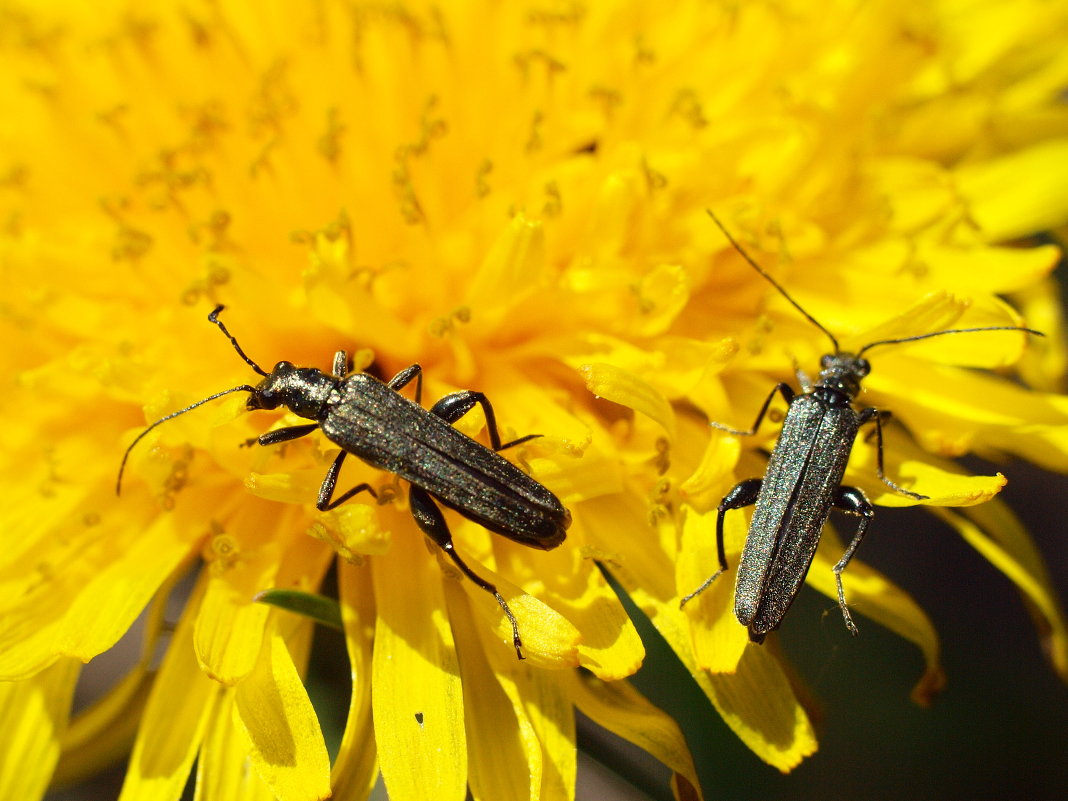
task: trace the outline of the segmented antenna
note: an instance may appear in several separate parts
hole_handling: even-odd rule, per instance
[[[151,431],[159,425],[209,402],[225,395],[240,391],[254,392],[255,388],[248,385],[243,385],[220,392],[198,401],[180,410],[167,415],[155,421],[139,434],[126,450],[121,461],[116,484],[116,495],[121,495],[121,482],[128,457],[133,448]]]
[[[722,232],[736,251],[792,305],[810,322],[824,333],[831,340],[836,355],[841,351],[837,338],[825,327],[801,306],[787,291],[784,287],[756,262],[736,240],[731,234],[726,227],[710,209],[706,209],[707,213]]]
[[[833,343],[836,356],[841,350],[836,337],[807,311],[767,272],[755,261],[735,239],[716,215],[710,210],[706,210],[709,215],[738,253],[808,320],[823,332]],[[1010,326],[983,327],[945,330],[906,337],[876,341],[863,346],[855,355],[859,357],[866,351],[877,346],[910,342],[950,334],[990,331],[1019,331],[1045,337],[1043,332],[1024,327]]]
[[[246,355],[234,337],[225,326],[218,318],[218,314],[225,309],[224,305],[220,304],[209,314],[208,320],[218,326],[231,343],[241,358],[259,374],[263,377],[269,377],[269,374],[260,367]]]
[[[859,357],[866,351],[876,346],[905,343],[950,334],[966,333],[988,331],[1019,331],[1045,337],[1043,332],[1025,327],[1009,326],[990,326],[960,329],[951,329],[900,338],[881,340],[863,346],[855,355]]]
[[[151,424],[135,438],[125,451],[120,466],[116,483],[116,495],[121,494],[121,483],[126,463],[132,450],[148,433],[161,424],[200,406],[228,394],[241,391],[256,392],[255,388],[249,385],[242,385],[212,395],[157,420]],[[242,359],[260,375],[266,378],[270,375],[247,356],[233,336],[218,317],[225,307],[221,303],[208,315],[208,320],[217,326],[229,340],[236,351]]]

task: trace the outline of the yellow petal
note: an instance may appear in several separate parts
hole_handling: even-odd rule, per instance
[[[367,503],[347,502],[340,507],[316,518],[308,530],[309,534],[325,542],[343,558],[351,562],[358,561],[362,555],[374,555],[387,553],[390,543],[390,534],[379,526],[376,509]]]
[[[817,750],[816,738],[807,714],[795,695],[790,677],[769,648],[752,645],[746,649],[735,675],[699,674],[698,681],[725,721],[751,750],[771,765],[786,773],[803,760]]]
[[[944,293],[936,293],[927,296],[904,311],[866,331],[852,335],[845,340],[844,348],[854,351],[870,343],[952,329],[1004,326],[1021,326],[1023,322],[1017,313],[998,298],[967,299]],[[869,353],[873,364],[873,375],[880,376],[896,359],[919,358],[955,366],[969,366],[993,369],[1017,362],[1032,337],[1024,332],[1000,331],[976,331],[907,342],[877,346]]]
[[[279,549],[274,544],[265,544],[229,567],[218,571],[209,568],[209,579],[204,599],[198,611],[194,639],[197,656],[203,671],[223,684],[232,685],[249,674],[259,657],[268,610],[267,606],[255,602],[255,594],[271,584],[277,570]]]
[[[540,788],[538,794],[530,796],[549,801],[573,801],[577,768],[577,754],[575,734],[574,704],[567,690],[563,672],[532,669],[492,643],[484,629],[479,629],[483,649],[502,689],[509,700],[520,726],[520,732],[530,768],[531,784]]]
[[[194,758],[199,750],[206,724],[212,713],[220,687],[204,675],[198,667],[193,649],[193,614],[189,612],[183,616],[169,644],[165,657],[154,683],[135,743],[119,801],[151,801],[179,797],[188,779]],[[195,609],[207,581],[202,577],[190,600],[190,609]]]
[[[617,170],[607,175],[598,189],[587,240],[607,255],[611,248],[617,248],[627,241],[634,228],[634,223],[646,201],[648,196],[645,190],[645,176],[636,168],[627,168]],[[620,160],[624,160],[626,154],[621,154]]]
[[[1062,396],[1032,392],[991,375],[915,362],[905,366],[895,364],[886,386],[910,386],[910,392],[893,397],[893,404],[886,406],[907,425],[924,450],[948,456],[956,456],[968,451],[981,433],[983,441],[1052,469],[1068,469],[1068,402]],[[883,389],[882,379],[873,372],[870,382],[873,388]],[[944,386],[953,386],[952,394],[941,391]]]
[[[667,329],[690,300],[688,275],[680,265],[670,264],[660,264],[641,277],[635,288],[638,301],[639,318],[633,334],[643,336],[651,336],[662,333]]]
[[[1060,257],[1060,249],[1053,245],[1025,248],[993,247],[945,247],[938,243],[922,242],[916,256],[935,285],[950,286],[959,285],[971,294],[986,293],[1003,294],[1032,286],[1055,267]]]
[[[716,508],[730,487],[736,483],[735,470],[741,451],[741,441],[739,437],[727,436],[713,429],[698,467],[680,486],[680,493],[689,505],[701,512]]]
[[[561,465],[559,462],[533,458],[530,463],[532,472],[562,500],[566,503],[575,500],[613,495],[620,492],[622,477],[619,464],[610,450],[590,446],[586,443],[581,446],[581,458],[572,459]]]
[[[583,635],[570,619],[548,603],[526,592],[508,579],[474,560],[465,552],[464,558],[472,570],[495,586],[508,605],[516,619],[522,641],[524,657],[533,665],[549,668],[567,668],[577,666],[580,662],[578,647]],[[465,578],[452,562],[439,553],[438,562],[442,571],[452,579],[459,581],[470,599],[473,608],[484,625],[490,626],[500,641],[501,647],[514,653],[512,627],[495,598],[489,593]],[[453,536],[472,543],[493,541],[493,552],[503,555],[502,561],[512,560],[522,565],[533,555],[540,570],[550,570],[557,559],[563,558],[560,550],[544,554],[490,535],[471,521],[457,520],[453,526]]]
[[[303,276],[304,286],[307,293],[307,303],[303,312],[312,316],[325,327],[331,330],[348,332],[352,341],[359,343],[373,342],[379,337],[395,346],[400,352],[417,353],[421,333],[380,303],[378,297],[362,281],[354,281],[353,252],[351,245],[352,224],[345,216],[331,225],[329,233],[317,232]]]
[[[251,493],[266,500],[284,503],[310,503],[315,500],[317,492],[323,481],[324,472],[323,468],[308,468],[304,469],[293,469],[285,472],[263,473],[252,471],[246,475],[245,486]]]
[[[446,614],[440,574],[434,559],[406,523],[397,525],[406,535],[394,537],[389,554],[372,558],[377,617],[372,668],[373,720],[382,773],[390,798],[394,801],[422,801],[430,797],[442,801],[462,801],[466,792],[467,755],[465,737],[462,691],[452,635]]]
[[[239,725],[248,739],[252,763],[259,775],[281,801],[317,801],[330,796],[329,759],[318,721],[285,640],[278,631],[273,631],[264,641],[255,668],[235,687],[233,708],[235,724]]]
[[[669,438],[673,439],[675,435],[675,416],[671,406],[659,391],[639,377],[607,363],[597,363],[584,365],[580,371],[590,392],[598,396],[640,412],[660,425]]]
[[[640,667],[645,651],[636,631],[616,595],[597,568],[575,548],[561,549],[539,558],[538,568],[554,576],[553,590],[544,595],[551,607],[559,612],[574,629],[572,643],[578,646],[578,664],[605,680],[614,680],[631,675]],[[520,558],[516,546],[503,546]],[[531,664],[541,664],[540,660],[534,660]]]
[[[684,610],[692,639],[692,649],[697,668],[716,673],[735,673],[748,643],[748,631],[737,620],[733,611],[737,563],[747,531],[747,516],[737,512],[724,517],[724,530],[728,570],[722,574],[698,596],[690,600]],[[715,522],[718,513],[714,511],[707,514],[687,513],[683,521],[682,544],[677,563],[677,578],[680,598],[691,594],[719,569],[716,541]]]
[[[349,710],[341,743],[331,776],[334,798],[362,799],[367,797],[375,783],[378,773],[377,749],[372,722],[372,653],[375,611],[370,567],[341,563],[339,567],[339,583],[342,611],[352,682]]]
[[[542,767],[542,753],[531,723],[526,717],[519,718],[508,697],[502,689],[486,657],[478,631],[481,621],[471,614],[468,598],[455,582],[447,582],[445,590],[459,657],[460,675],[464,688],[464,717],[469,753],[468,779],[473,797],[478,801],[522,801],[538,797]]]
[[[66,729],[75,685],[82,666],[75,660],[61,659],[50,667],[23,681],[0,681],[0,798],[34,800],[44,796],[60,754],[60,743]]]
[[[851,462],[846,474],[845,483],[861,487],[876,505],[892,507],[912,506],[918,503],[941,506],[971,506],[986,502],[997,495],[1007,483],[1004,475],[982,476],[967,475],[952,462],[925,453],[898,429],[893,444],[886,444],[887,433],[884,429],[884,467],[887,478],[906,489],[927,496],[925,500],[919,501],[895,491],[877,477],[877,449],[874,442],[858,441],[854,446]]]
[[[672,521],[659,526],[651,525],[650,510],[634,492],[627,492],[619,496],[599,498],[583,503],[581,523],[586,541],[585,551],[608,565],[611,573],[623,584],[628,593],[639,587],[646,593],[662,601],[675,597],[674,565],[671,559],[676,550],[675,540],[677,535]]]
[[[55,778],[57,783],[68,784],[79,782],[98,770],[100,765],[113,763],[128,754],[134,742],[140,720],[153,687],[156,673],[153,666],[164,631],[168,626],[166,615],[167,602],[175,585],[186,576],[182,573],[174,573],[160,589],[147,611],[142,636],[141,656],[136,665],[115,685],[99,699],[73,719],[63,740],[63,756]]]
[[[724,720],[758,757],[784,772],[790,770],[815,751],[817,746],[813,728],[803,707],[794,694],[790,678],[767,647],[751,646],[745,648],[734,674],[716,674],[699,670],[691,648],[690,622],[687,613],[679,609],[674,587],[663,580],[672,573],[670,566],[657,564],[664,552],[650,549],[640,558],[613,565],[612,571],[632,599],[646,615],[679,657]],[[746,631],[735,622],[735,629]]]
[[[1000,157],[972,163],[958,169],[956,173],[958,190],[966,202],[970,219],[977,225],[986,241],[999,242],[1055,228],[1062,224],[1068,213],[1068,202],[1063,189],[1068,180],[1068,137],[1040,143]]]
[[[956,199],[945,177],[943,167],[933,161],[906,156],[882,159],[875,167],[875,177],[881,191],[892,206],[892,219],[896,230],[907,231],[925,227],[944,217],[953,207]]]
[[[303,521],[299,509],[260,502],[244,503],[228,521],[225,529],[215,523],[202,551],[209,579],[205,596],[198,611],[194,639],[197,656],[203,671],[223,684],[233,685],[249,673],[260,657],[263,634],[269,611],[268,607],[256,601],[257,593],[274,586],[298,587],[307,586],[309,574],[318,575],[319,571],[306,563],[306,552],[320,550],[313,547],[296,550],[286,545],[292,541],[309,544],[298,532]]]
[[[1065,309],[1061,299],[1059,282],[1050,277],[1038,283],[1014,293],[1013,298],[1030,326],[1045,333],[1045,338],[1033,343],[1023,355],[1017,369],[1024,383],[1044,392],[1055,392],[1062,386],[1062,379],[1068,369],[1068,340],[1065,336]]]
[[[86,661],[114,645],[134,621],[169,574],[188,556],[192,543],[191,526],[183,513],[161,516],[146,529],[120,535],[117,522],[100,524],[100,533],[78,557],[52,565],[53,554],[43,556],[39,569],[47,571],[47,582],[36,572],[26,571],[31,578],[37,577],[33,591],[17,596],[0,617],[0,677],[17,678],[28,676],[65,654]]]
[[[185,522],[170,515],[160,517],[158,522],[134,540],[120,559],[112,561],[99,570],[71,605],[57,639],[57,646],[62,652],[86,660],[111,647],[123,635],[167,577],[189,553],[189,535],[178,529]]]
[[[655,614],[649,618],[686,665],[694,678],[726,723],[752,751],[769,764],[784,772],[789,771],[817,749],[817,744],[812,725],[804,708],[795,695],[790,677],[780,664],[772,648],[748,644],[733,674],[717,674],[698,670],[690,655],[688,625],[678,607],[654,604]],[[640,592],[632,593],[632,598],[643,607],[649,600]]]
[[[219,798],[228,801],[276,801],[277,796],[255,770],[249,770],[249,739],[232,714],[234,690],[229,689],[221,693],[215,712],[208,725],[203,747],[198,757],[195,801],[214,801]]]
[[[518,214],[510,222],[490,249],[482,265],[472,279],[468,279],[467,303],[480,314],[504,311],[501,304],[510,305],[527,289],[539,281],[546,265],[545,232],[542,223]]]
[[[578,646],[582,639],[581,631],[567,618],[534,596],[527,593],[491,571],[483,568],[478,571],[496,585],[517,619],[523,644],[524,657],[533,665],[554,669],[576,667],[580,664]],[[493,628],[500,642],[512,646],[512,628],[503,616],[499,606],[492,596],[465,580],[463,586],[484,621],[496,623]]]
[[[597,724],[641,748],[688,781],[698,799],[702,797],[698,791],[699,785],[692,757],[681,731],[675,721],[649,702],[627,682],[605,682],[576,672],[567,676],[570,692],[579,710]]]

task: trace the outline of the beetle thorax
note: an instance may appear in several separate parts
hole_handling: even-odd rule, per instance
[[[862,379],[870,373],[870,365],[867,360],[851,353],[843,353],[827,354],[822,357],[821,366],[817,387],[845,394],[850,399],[855,398],[860,392]]]
[[[257,387],[248,400],[248,409],[274,409],[284,405],[295,414],[308,419],[317,420],[322,416],[323,410],[331,395],[336,390],[338,379],[315,368],[299,368],[288,362],[282,361],[275,365],[274,369]]]

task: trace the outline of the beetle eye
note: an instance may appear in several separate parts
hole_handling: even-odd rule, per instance
[[[870,363],[865,358],[858,358],[856,364],[857,373],[859,377],[866,377],[870,372]]]
[[[821,358],[821,368],[825,369],[830,368],[833,364],[835,360],[835,356],[832,354],[824,354]]]

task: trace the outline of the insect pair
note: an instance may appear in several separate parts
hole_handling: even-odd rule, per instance
[[[314,422],[269,431],[249,443],[271,446],[320,431],[341,449],[321,483],[316,506],[326,512],[362,492],[376,493],[364,482],[333,498],[341,467],[348,454],[409,481],[409,505],[417,525],[478,586],[493,595],[511,625],[516,656],[523,658],[516,618],[495,586],[474,572],[457,553],[439,502],[477,523],[520,544],[550,550],[563,542],[571,515],[549,490],[499,455],[500,451],[534,438],[534,434],[502,444],[491,404],[482,393],[467,391],[446,395],[428,410],[421,407],[422,369],[412,364],[385,383],[366,373],[349,374],[345,350],[336,353],[331,374],[281,361],[268,373],[250,359],[218,318],[222,305],[209,315],[244,361],[264,378],[257,386],[242,385],[210,396],[153,422],[131,443],[123,457],[116,487],[118,493],[127,458],[135,445],[155,426],[233,392],[249,392],[248,410],[284,408]],[[723,529],[725,512],[756,504],[737,575],[735,614],[757,643],[780,624],[802,585],[832,507],[861,516],[857,531],[834,569],[839,603],[848,630],[857,633],[845,600],[841,577],[875,514],[861,489],[841,485],[852,446],[862,424],[875,423],[878,475],[892,490],[920,501],[926,497],[899,486],[884,475],[882,424],[888,413],[874,408],[852,408],[870,366],[863,354],[871,348],[960,333],[1014,330],[1040,334],[1030,329],[1005,326],[946,330],[870,343],[854,354],[841,351],[837,339],[793,299],[780,284],[751,258],[713,214],[712,218],[744,260],[831,340],[834,350],[823,358],[818,381],[798,395],[786,383],[777,384],[762,406],[752,428],[742,431],[713,422],[712,426],[736,435],[754,434],[777,392],[790,405],[763,479],[750,479],[737,484],[718,506],[716,539],[719,569],[681,602],[684,606],[727,570]],[[491,448],[486,447],[451,426],[477,405],[484,411]],[[414,402],[399,394],[402,388],[415,381]]]

